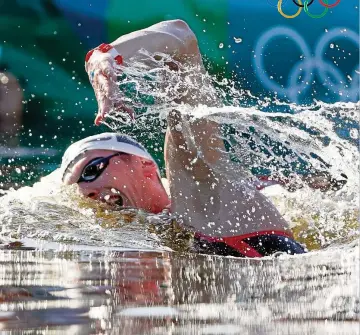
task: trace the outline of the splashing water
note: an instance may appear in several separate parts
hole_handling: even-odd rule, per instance
[[[116,246],[127,248],[151,249],[159,247],[159,241],[144,228],[144,215],[139,212],[134,212],[130,210],[114,211],[103,204],[80,197],[72,186],[68,187],[60,186],[60,174],[56,171],[50,175],[45,177],[31,187],[25,187],[15,191],[8,191],[6,195],[1,198],[0,219],[2,223],[2,230],[0,236],[0,242],[6,242],[15,239],[31,238],[64,243],[100,246]],[[113,233],[118,231],[121,227],[121,234]]]
[[[359,117],[360,103],[344,103],[328,104],[317,101],[311,106],[301,106],[269,99],[261,100],[242,89],[238,89],[235,81],[225,78],[219,80],[206,74],[198,75],[200,69],[185,67],[165,55],[154,56],[142,51],[142,58],[131,61],[131,67],[123,67],[119,70],[123,76],[119,83],[123,93],[129,94],[126,88],[130,82],[136,89],[136,99],[128,98],[127,102],[139,112],[134,135],[139,132],[146,135],[154,133],[152,120],[164,120],[168,112],[175,108],[186,114],[190,114],[194,119],[205,118],[216,122],[222,127],[223,135],[232,162],[215,167],[230,180],[236,181],[239,177],[238,169],[247,170],[249,175],[274,174],[285,178],[291,176],[302,184],[301,176],[319,171],[330,173],[333,177],[346,176],[348,182],[341,190],[324,193],[305,187],[292,194],[277,186],[265,190],[291,225],[297,238],[312,248],[318,248],[341,239],[350,240],[358,236],[359,142]],[[128,130],[115,114],[110,116],[108,126],[114,130]],[[194,101],[209,102],[217,107],[208,107],[201,105],[195,108],[188,104],[178,104],[181,97],[185,102]],[[165,65],[170,63],[175,71],[168,71]],[[164,127],[165,122],[159,122],[154,127]],[[222,97],[222,104],[215,98]],[[156,147],[162,148],[162,141]],[[151,58],[151,63],[144,64]],[[114,98],[123,99],[122,95]]]
[[[123,102],[137,112],[137,122],[131,126],[126,116],[120,111],[113,110],[104,122],[110,129],[129,133],[142,142],[147,137],[152,143],[146,146],[152,154],[162,156],[163,140],[157,135],[165,130],[167,113],[175,108],[195,119],[206,118],[221,124],[223,137],[228,149],[229,165],[215,166],[230,180],[237,180],[239,168],[247,170],[249,177],[265,173],[276,174],[286,177],[297,176],[315,171],[327,171],[335,176],[345,174],[348,180],[346,185],[339,191],[325,192],[311,190],[306,186],[294,193],[287,192],[278,185],[264,191],[274,202],[293,228],[296,237],[311,249],[318,248],[341,240],[340,244],[346,244],[358,235],[358,193],[359,169],[358,148],[359,136],[358,121],[359,103],[340,103],[332,105],[316,102],[310,107],[296,106],[275,100],[260,100],[244,90],[238,89],[235,81],[228,79],[219,80],[206,74],[199,75],[199,69],[185,67],[164,54],[151,55],[143,50],[138,57],[119,69],[119,82],[120,92],[113,100]],[[56,171],[34,185],[15,191],[10,191],[0,199],[0,221],[2,225],[0,240],[27,238],[34,238],[67,243],[135,248],[166,249],[166,245],[174,248],[167,235],[164,242],[154,228],[148,231],[148,224],[155,226],[160,222],[172,222],[172,217],[165,213],[159,216],[129,211],[114,211],[90,200],[79,198],[71,187],[61,187]],[[203,103],[194,109],[194,101]],[[205,107],[206,103],[216,107]]]
[[[322,193],[305,188],[294,193],[285,192],[278,187],[265,192],[272,197],[282,213],[293,226],[299,225],[309,232],[303,232],[305,237],[310,231],[317,236],[318,242],[311,241],[313,247],[323,245],[338,238],[357,235],[358,224],[357,219],[358,214],[359,164],[357,142],[358,138],[341,138],[336,132],[337,122],[348,122],[357,127],[357,121],[348,117],[353,113],[357,113],[359,109],[359,104],[348,103],[331,105],[319,104],[317,110],[308,109],[295,114],[266,114],[255,109],[224,108],[209,112],[208,117],[220,123],[230,124],[237,130],[236,134],[230,137],[234,153],[239,161],[250,168],[256,166],[265,168],[271,171],[286,175],[292,172],[291,167],[295,165],[294,171],[300,174],[312,169],[329,171],[333,176],[344,174],[348,177],[347,185],[337,192]],[[239,135],[240,132],[250,134],[256,144],[253,151],[243,151],[249,140]],[[299,157],[306,157],[305,165],[299,162]],[[267,151],[266,155],[258,151],[259,146]],[[273,143],[281,143],[281,148],[274,146]]]

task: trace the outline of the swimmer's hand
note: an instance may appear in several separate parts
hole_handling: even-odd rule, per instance
[[[285,178],[276,174],[271,176],[259,176],[255,179],[250,181],[259,191],[269,186],[275,185],[277,184],[283,186],[286,190],[290,192],[294,192],[302,188],[306,185],[310,188],[315,190],[319,190],[322,192],[335,191],[339,190],[347,184],[348,178],[343,172],[336,178],[332,176],[329,172],[325,171],[318,171],[305,175],[299,176],[294,175],[288,178]]]
[[[134,111],[123,103],[121,98],[121,94],[117,84],[116,67],[117,66],[115,61],[109,53],[103,53],[97,50],[95,50],[87,63],[84,65],[95,93],[98,104],[98,112],[95,121],[96,126],[100,124],[108,113],[109,114],[112,110],[122,111],[130,115],[131,119],[134,119]]]
[[[317,172],[307,175],[303,177],[304,182],[312,189],[318,189],[323,192],[332,191],[338,191],[347,184],[348,178],[346,174],[342,173],[337,177],[333,177],[329,172],[325,171],[317,171]]]

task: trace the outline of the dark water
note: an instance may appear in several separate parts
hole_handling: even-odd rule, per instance
[[[27,334],[228,334],[359,334],[360,307],[359,296],[359,249],[357,243],[297,256],[280,256],[275,258],[251,260],[153,251],[70,251],[0,250],[0,333]]]

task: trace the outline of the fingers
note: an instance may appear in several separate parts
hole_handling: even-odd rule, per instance
[[[99,97],[98,104],[99,102],[99,112],[103,118],[104,116],[110,112],[110,108],[111,109],[113,104],[112,102],[115,98],[116,87],[116,83],[115,83],[110,79],[102,73],[99,73],[98,77],[97,78],[97,89]]]
[[[135,119],[135,114],[133,109],[127,106],[120,102],[116,102],[113,106],[113,107],[115,110],[124,112],[129,115],[131,120],[134,121]]]
[[[92,56],[90,61],[85,65],[86,70],[89,76],[90,81],[93,87],[98,104],[98,113],[95,119],[95,124],[99,125],[107,114],[109,113],[113,106],[113,100],[115,99],[115,95],[118,88],[116,82],[116,78],[115,63],[108,53],[106,54],[95,51]]]
[[[117,79],[115,63],[114,59],[111,58],[109,54],[98,53],[96,50],[91,58],[91,62],[87,63],[85,67],[94,90],[98,105],[98,112],[94,122],[96,125],[100,125],[104,118],[113,110],[127,113],[132,121],[135,120],[134,111],[125,105],[122,101],[117,83]]]
[[[98,104],[98,113],[95,120],[95,125],[99,125],[105,116],[105,115],[109,110],[109,106],[110,104],[108,96],[108,91],[107,84],[104,85],[104,81],[107,79],[103,80],[99,79],[103,75],[101,73],[97,72],[98,73],[94,74],[93,73],[92,84]]]
[[[107,58],[105,58],[99,65],[99,69],[102,74],[110,80],[114,82],[116,82],[116,70],[114,66],[115,64],[114,60]]]
[[[97,99],[99,108],[98,113],[95,119],[95,125],[100,125],[103,120],[107,114],[109,114],[112,110],[125,113],[129,115],[131,121],[135,121],[135,114],[132,108],[128,107],[123,103],[118,101],[119,97],[116,97],[116,91],[118,88],[116,84],[112,85],[109,80],[100,79],[98,84],[99,86],[96,91]]]

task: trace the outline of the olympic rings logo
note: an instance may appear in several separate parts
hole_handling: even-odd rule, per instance
[[[316,73],[320,80],[318,82],[334,93],[340,101],[357,101],[359,97],[359,88],[360,80],[358,63],[351,76],[352,80],[350,85],[346,85],[346,79],[341,71],[333,64],[325,60],[326,49],[332,40],[339,39],[346,39],[352,42],[358,49],[359,45],[359,35],[355,32],[348,29],[344,36],[341,28],[334,28],[320,38],[316,44],[314,52],[312,52],[302,36],[292,29],[280,26],[280,27],[271,28],[260,37],[255,46],[255,56],[253,62],[253,68],[259,80],[265,88],[276,93],[278,96],[285,97],[294,103],[298,103],[299,94],[304,92],[311,87],[307,84],[312,82]],[[285,37],[294,41],[298,48],[304,59],[295,64],[288,76],[288,82],[286,86],[276,82],[267,72],[265,68],[265,53],[264,51],[271,41],[275,40],[280,37]]]
[[[329,9],[335,7],[339,4],[341,0],[336,0],[336,2],[332,4],[328,4],[328,0],[319,0],[320,4],[324,7],[325,7],[322,13],[318,14],[314,14],[310,13],[309,8],[314,2],[314,0],[304,0],[304,3],[302,3],[302,0],[292,0],[294,4],[298,7],[298,9],[296,13],[292,15],[285,14],[282,9],[282,6],[283,0],[279,0],[277,6],[277,8],[280,14],[284,17],[288,19],[293,19],[300,15],[301,11],[304,9],[305,13],[310,17],[316,19],[318,19],[324,17],[327,13]]]

